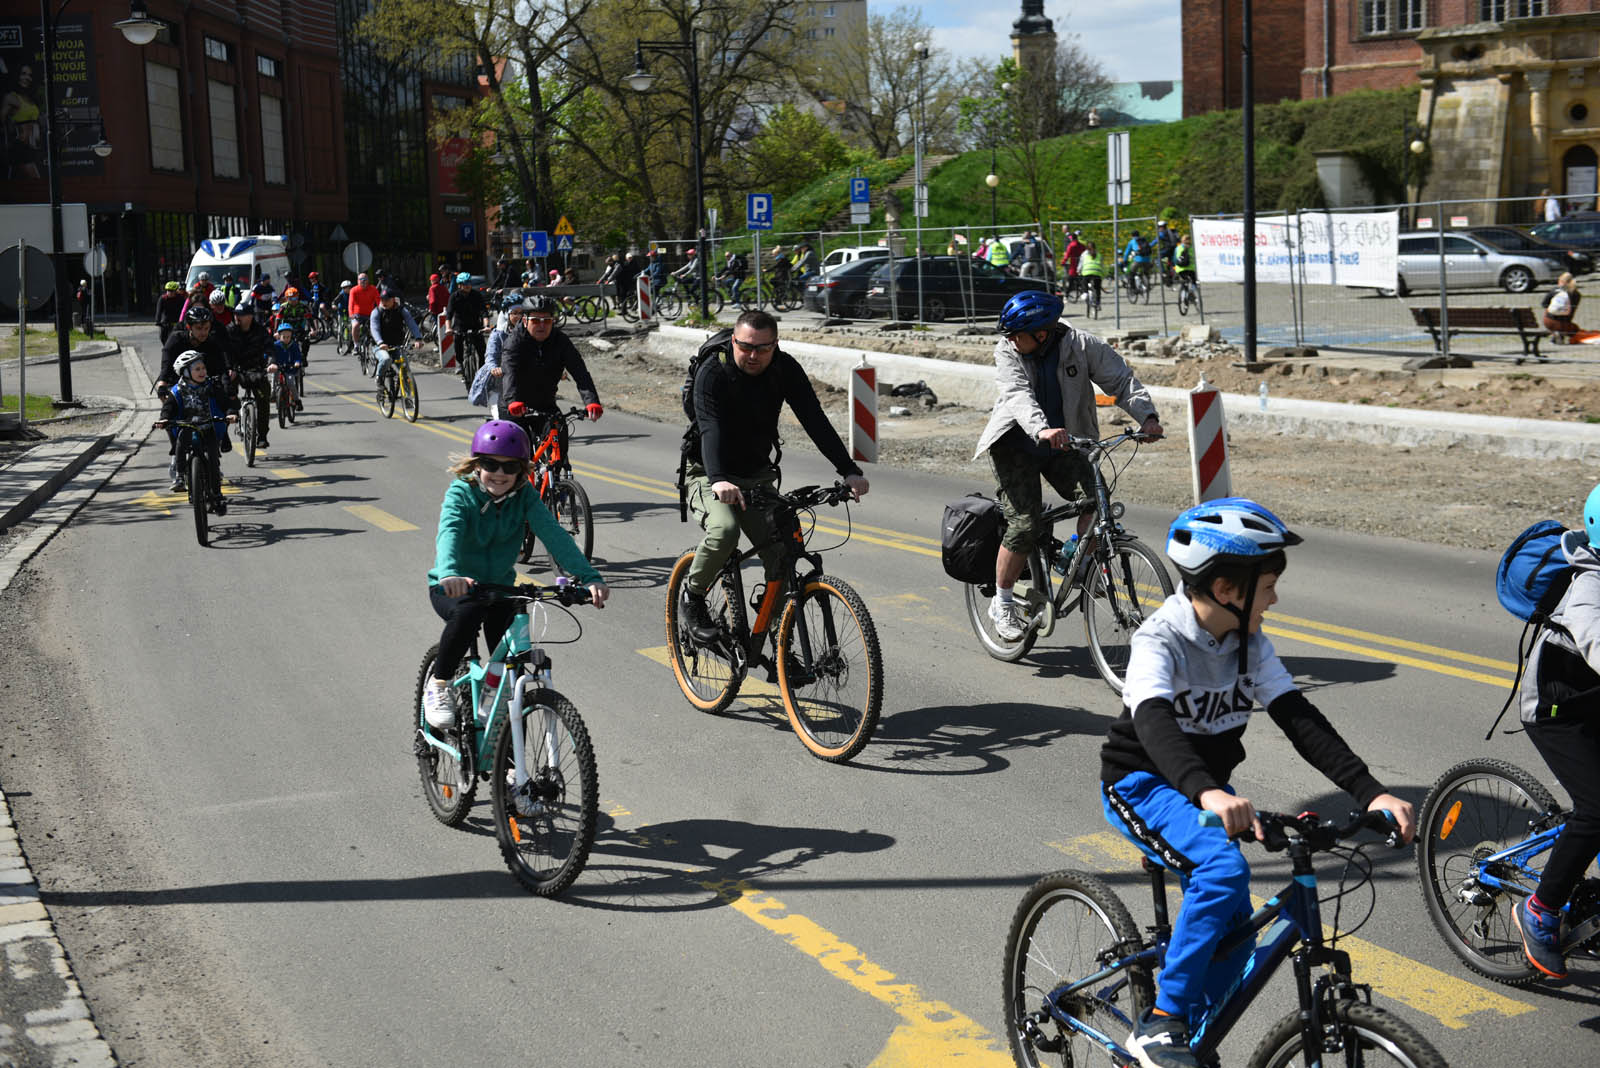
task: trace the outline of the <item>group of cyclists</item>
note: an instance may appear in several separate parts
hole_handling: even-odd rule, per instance
[[[1198,294],[1196,259],[1188,235],[1167,224],[1166,220],[1157,220],[1155,234],[1147,235],[1135,229],[1122,249],[1113,251],[1109,257],[1101,252],[1096,243],[1081,231],[1063,227],[1065,245],[1060,261],[1064,294],[1070,299],[1099,304],[1107,278],[1114,276],[1133,291],[1148,292],[1155,286],[1158,267],[1161,284],[1178,286],[1183,291]]]

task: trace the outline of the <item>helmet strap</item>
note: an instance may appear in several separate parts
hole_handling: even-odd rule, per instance
[[[1257,564],[1250,573],[1242,607],[1238,607],[1218,599],[1212,592],[1214,577],[1206,582],[1201,592],[1214,603],[1227,610],[1238,619],[1239,651],[1239,675],[1244,675],[1248,670],[1248,657],[1249,625],[1256,589],[1261,572],[1260,564]]]

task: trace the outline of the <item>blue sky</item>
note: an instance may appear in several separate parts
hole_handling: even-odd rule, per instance
[[[1117,0],[1113,3],[1071,4],[1046,0],[1044,13],[1054,21],[1056,33],[1077,33],[1086,49],[1102,63],[1113,81],[1175,80],[1181,78],[1180,0]],[[1022,11],[1019,0],[926,0],[919,4],[925,21],[934,28],[935,43],[957,56],[973,55],[999,57],[1010,54],[1010,27]],[[870,0],[868,12],[885,13],[898,5],[898,0]]]

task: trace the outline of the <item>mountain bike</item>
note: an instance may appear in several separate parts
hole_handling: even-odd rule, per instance
[[[745,490],[747,507],[771,508],[777,544],[781,546],[781,579],[756,587],[748,603],[757,612],[754,623],[747,622],[741,567],[767,544],[733,555],[720,571],[705,598],[719,634],[710,643],[697,640],[680,617],[680,597],[695,555],[690,549],[673,566],[668,582],[665,619],[672,669],[685,696],[694,707],[709,713],[721,712],[732,703],[751,667],[762,666],[779,688],[790,723],[803,745],[820,759],[842,763],[856,756],[870,739],[880,713],[883,688],[881,649],[864,600],[847,582],[823,573],[821,552],[809,549],[817,507],[850,501],[852,492],[842,481],[828,487],[805,487],[789,493]],[[812,521],[803,531],[802,512]]]
[[[1200,291],[1193,272],[1186,271],[1179,275],[1178,282],[1177,306],[1180,315],[1187,315],[1190,309],[1200,307]]]
[[[1443,773],[1429,792],[1420,810],[1417,838],[1417,862],[1428,915],[1452,951],[1475,972],[1508,985],[1524,987],[1542,976],[1528,961],[1511,911],[1521,900],[1535,892],[1547,856],[1564,828],[1568,814],[1541,781],[1519,767],[1499,759],[1468,759]],[[1600,878],[1582,879],[1564,911],[1563,951],[1568,957],[1600,962]]]
[[[301,404],[300,399],[303,380],[303,371],[298,367],[286,370],[282,365],[276,365],[277,369],[274,376],[273,393],[280,430],[297,421],[297,412]]]
[[[1362,925],[1340,931],[1341,899],[1371,882],[1371,865],[1362,847],[1344,848],[1338,843],[1365,828],[1388,832],[1391,848],[1401,845],[1385,811],[1351,815],[1345,823],[1319,819],[1316,814],[1257,813],[1265,831],[1264,849],[1289,854],[1292,880],[1219,942],[1218,961],[1254,945],[1248,960],[1223,997],[1191,1021],[1191,1048],[1201,1065],[1218,1065],[1217,1049],[1282,964],[1292,966],[1300,1006],[1269,1029],[1247,1062],[1253,1068],[1322,1064],[1446,1068],[1444,1058],[1407,1023],[1370,1003],[1371,986],[1352,980],[1350,956],[1337,943]],[[1079,871],[1060,871],[1041,878],[1026,892],[1011,921],[1004,957],[1004,1013],[1011,1050],[1017,1065],[1085,1065],[1100,1058],[1122,1068],[1140,1063],[1114,1036],[1129,1033],[1154,1000],[1153,976],[1161,966],[1171,938],[1164,867],[1145,857],[1142,864],[1149,877],[1155,923],[1143,936],[1119,896],[1100,877]],[[1342,855],[1360,879],[1348,888],[1341,876],[1330,933],[1325,937],[1313,856],[1324,851]],[[1219,821],[1211,812],[1201,812],[1202,822]]]
[[[471,329],[454,331],[458,369],[463,382],[469,389],[484,359],[486,340],[485,332],[481,329]]]
[[[247,467],[254,468],[258,444],[258,402],[252,383],[243,372],[240,377],[240,406],[239,420],[240,442],[245,456]]]
[[[226,502],[223,496],[219,454],[214,460],[216,431],[212,421],[201,422],[157,420],[154,425],[158,429],[177,427],[176,470],[187,472],[187,498],[192,510],[197,541],[202,548],[209,546],[209,514],[213,513],[220,517],[226,514]],[[233,413],[226,417],[227,422],[236,422],[239,417]]]
[[[507,415],[521,425],[535,445],[531,456],[529,477],[545,506],[568,533],[586,558],[593,552],[593,520],[591,503],[586,491],[573,474],[570,459],[570,423],[587,419],[585,409],[577,407],[539,417],[529,416],[522,402],[514,401],[507,405]],[[520,557],[523,563],[531,563],[536,545],[536,538],[530,526],[526,532]],[[552,554],[551,565],[556,571],[561,571]]]
[[[372,375],[377,363],[373,350],[374,344],[370,331],[364,324],[359,329],[355,347],[359,367],[363,375],[368,376]]]
[[[415,423],[420,413],[420,400],[415,380],[408,361],[407,353],[411,342],[402,342],[395,345],[383,344],[378,347],[390,353],[390,358],[380,369],[376,384],[376,393],[378,406],[387,419],[392,417],[398,398],[406,421]]]
[[[1142,437],[1131,427],[1104,440],[1070,437],[1070,446],[1087,456],[1092,477],[1092,495],[1047,510],[1041,519],[1047,526],[1094,511],[1095,521],[1065,565],[1064,573],[1060,568],[1065,543],[1054,535],[1033,550],[1012,594],[1028,627],[1019,639],[1009,642],[998,634],[988,612],[995,590],[993,582],[965,585],[968,620],[986,653],[997,659],[1013,663],[1029,653],[1038,638],[1050,636],[1059,620],[1080,606],[1083,610],[1086,638],[1096,668],[1112,690],[1120,694],[1134,632],[1176,588],[1159,554],[1122,528],[1123,504],[1111,500],[1117,479],[1136,453]],[[1136,451],[1118,468],[1113,466],[1112,452],[1131,441]],[[1103,467],[1113,467],[1109,480]]]
[[[435,818],[448,827],[461,825],[473,803],[479,779],[490,782],[495,832],[503,858],[513,874],[533,894],[549,897],[561,893],[581,872],[594,841],[598,802],[597,766],[587,728],[572,702],[552,688],[552,660],[533,635],[535,621],[544,632],[545,602],[553,600],[565,607],[589,602],[589,591],[582,586],[529,587],[478,583],[469,596],[516,603],[520,608],[485,665],[473,649],[453,683],[457,722],[443,732],[428,725],[422,711],[423,688],[432,677],[439,646],[429,648],[419,670],[410,721],[424,795]]]

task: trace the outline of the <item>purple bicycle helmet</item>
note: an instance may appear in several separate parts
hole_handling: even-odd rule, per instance
[[[527,461],[531,453],[531,446],[525,431],[514,422],[503,420],[490,420],[479,426],[475,432],[471,447],[472,454],[502,457]]]

